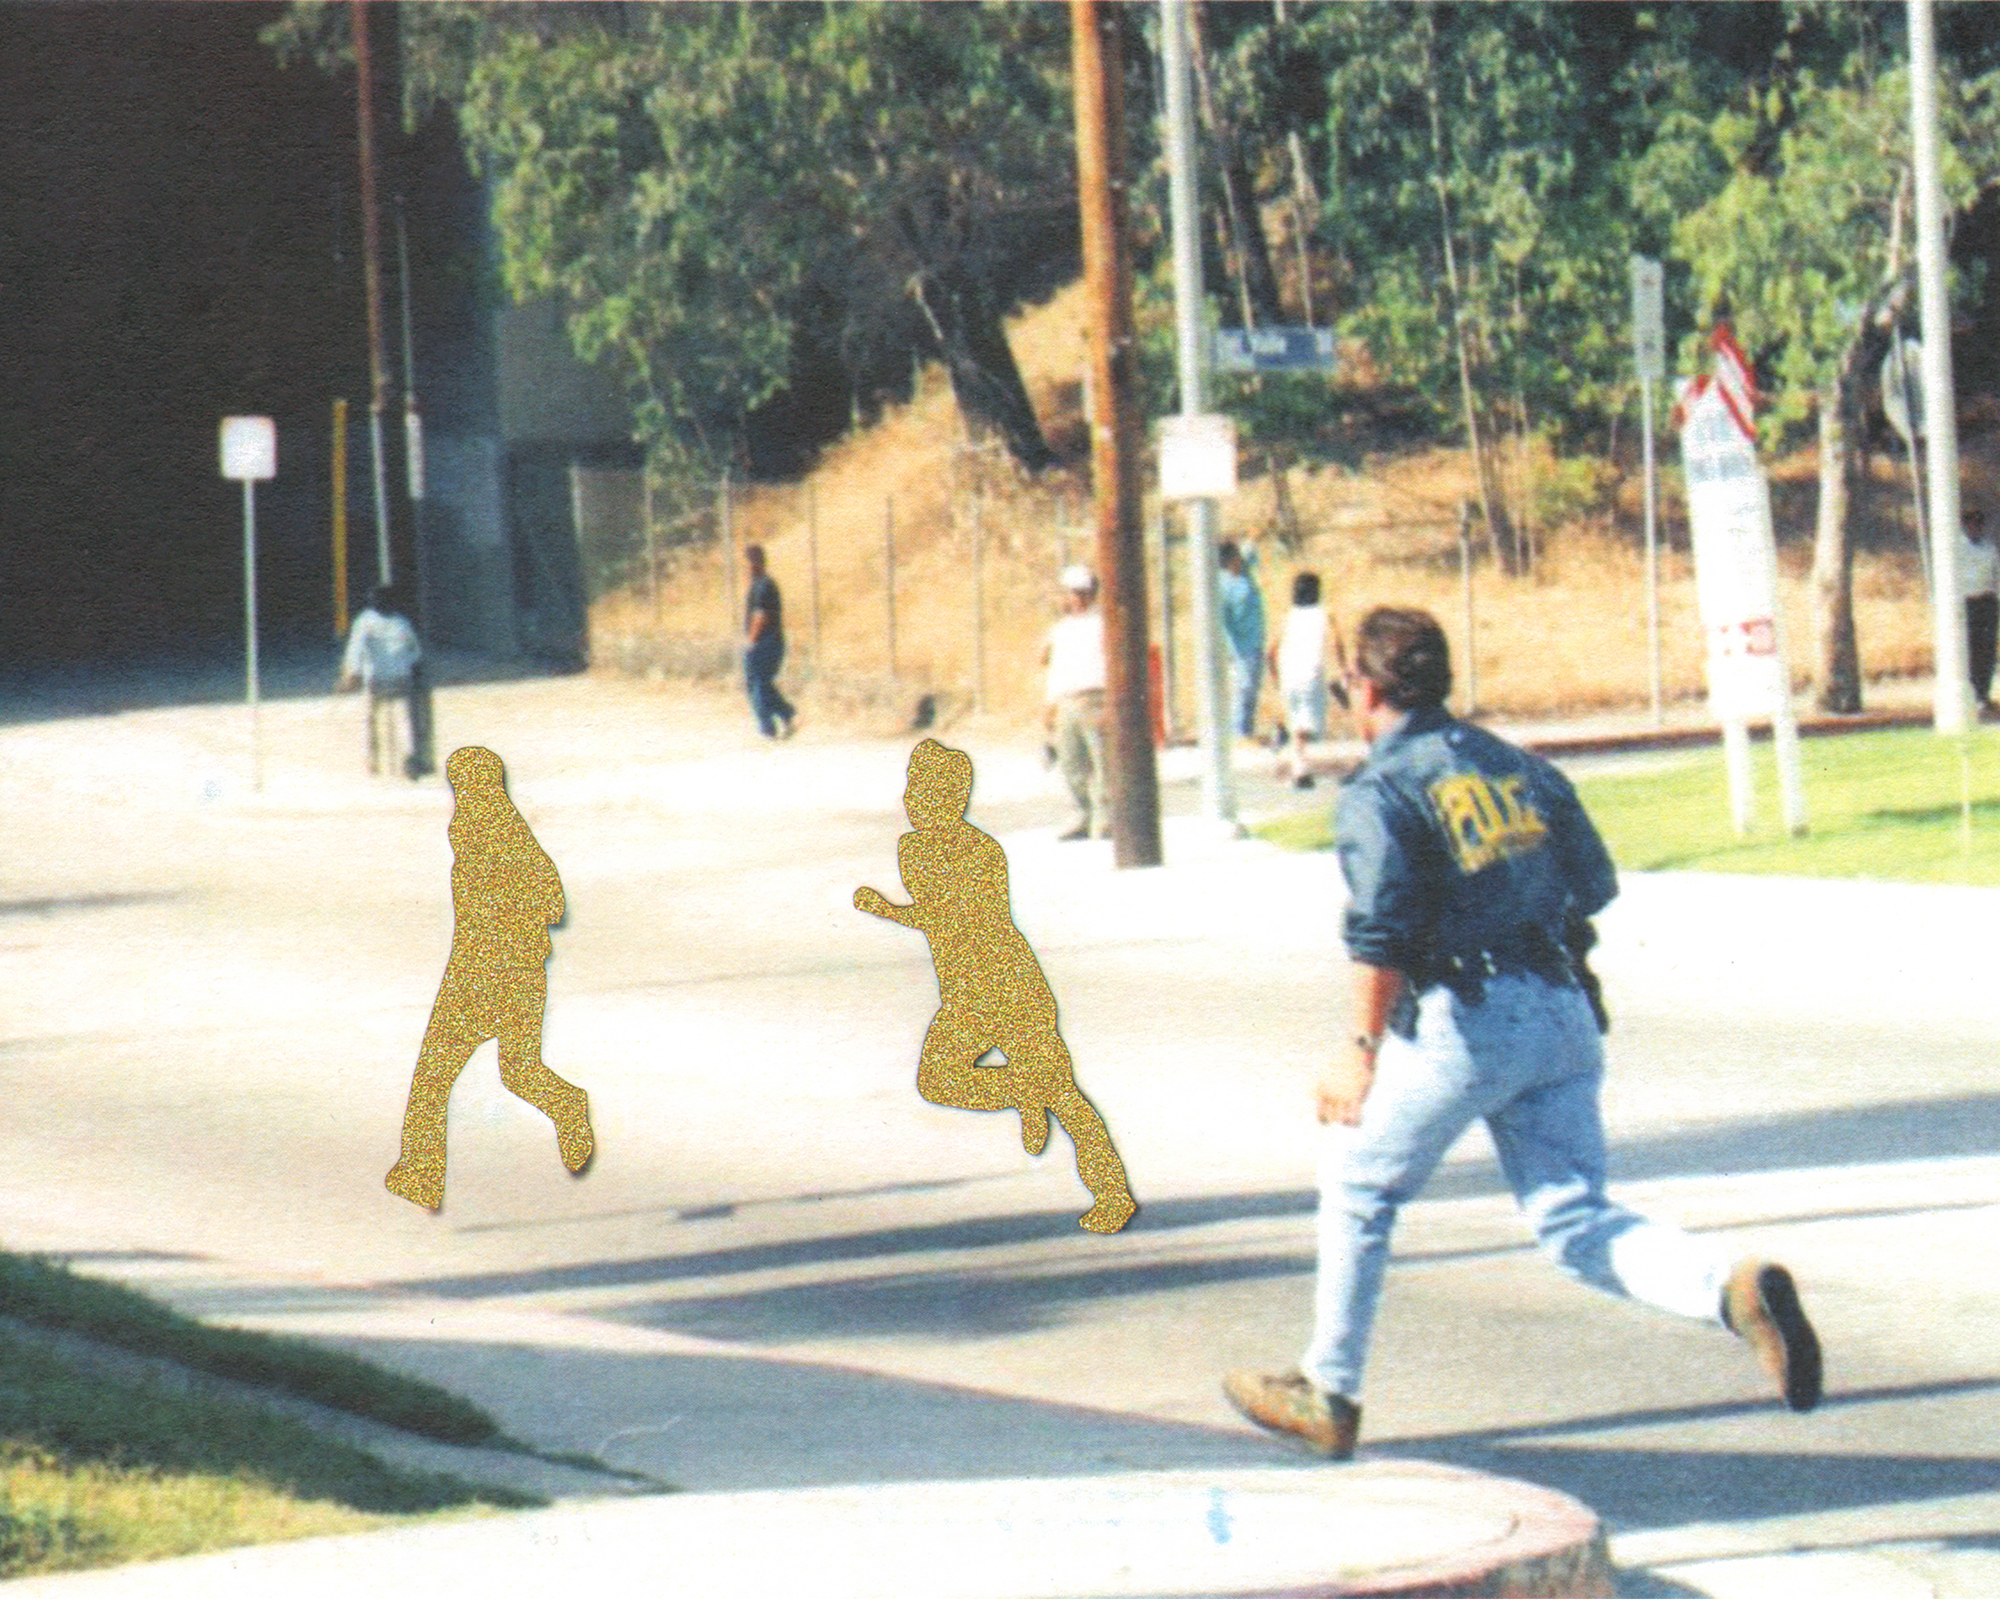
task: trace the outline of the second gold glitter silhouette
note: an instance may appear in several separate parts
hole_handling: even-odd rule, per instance
[[[454,855],[452,890],[455,924],[451,952],[415,1069],[403,1128],[401,1156],[384,1179],[389,1190],[433,1211],[442,1205],[445,1181],[447,1104],[453,1083],[479,1044],[497,1038],[501,1084],[545,1114],[555,1125],[560,1156],[571,1172],[581,1172],[595,1149],[585,1091],[554,1074],[540,1059],[550,940],[547,929],[564,915],[564,895],[556,870],[506,793],[502,761],[491,751],[474,745],[453,752],[445,769],[457,801],[448,832]]]
[[[1056,1029],[1056,1002],[1029,944],[1012,922],[1005,853],[995,840],[965,820],[973,783],[973,763],[965,753],[926,738],[912,752],[904,804],[914,829],[898,841],[898,865],[911,903],[893,904],[874,888],[860,887],[853,898],[858,910],[922,931],[928,938],[942,1002],[923,1043],[918,1076],[918,1092],[935,1104],[975,1110],[1019,1112],[1024,1146],[1031,1155],[1045,1148],[1051,1114],[1074,1143],[1079,1174],[1096,1202],[1078,1221],[1087,1230],[1110,1234],[1122,1228],[1137,1209],[1104,1120],[1077,1087],[1069,1054]],[[979,1064],[994,1049],[1005,1056],[1005,1065]]]

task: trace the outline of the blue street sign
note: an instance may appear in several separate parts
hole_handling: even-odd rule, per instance
[[[1260,371],[1267,372],[1310,371],[1330,372],[1335,368],[1335,336],[1332,329],[1304,327],[1267,327],[1250,329],[1216,329],[1214,368],[1220,371]]]

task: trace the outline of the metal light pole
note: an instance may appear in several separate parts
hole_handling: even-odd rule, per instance
[[[363,266],[371,381],[370,435],[377,536],[378,581],[383,584],[394,583],[383,434],[389,384],[383,341],[379,211],[377,194],[373,129],[373,81],[366,0],[352,0],[352,23],[357,66],[357,118],[363,236]]]
[[[1630,261],[1635,376],[1641,391],[1644,464],[1644,519],[1649,686],[1652,717],[1655,727],[1664,723],[1659,581],[1659,553],[1653,392],[1655,383],[1665,376],[1665,357],[1662,264],[1656,259],[1634,255]]]
[[[1933,550],[1934,654],[1934,726],[1939,733],[1965,734],[1972,724],[1963,604],[1956,559],[1956,543],[1961,534],[1955,399],[1952,370],[1950,313],[1946,290],[1942,187],[1939,174],[1936,50],[1931,0],[1908,0],[1912,131],[1915,178],[1915,219],[1922,335],[1922,373],[1927,432],[1925,440]]]
[[[403,368],[406,482],[410,505],[417,582],[416,619],[420,630],[429,627],[429,599],[424,547],[423,505],[427,492],[425,451],[414,361],[409,252],[403,196],[396,197]]]
[[[1177,372],[1183,416],[1201,415],[1207,408],[1203,314],[1205,295],[1201,266],[1194,130],[1188,38],[1188,0],[1161,0],[1162,46],[1178,356]],[[1187,502],[1187,557],[1191,570],[1191,614],[1198,720],[1203,753],[1202,778],[1204,809],[1213,821],[1234,823],[1236,811],[1231,759],[1232,739],[1221,655],[1217,561],[1218,506],[1211,498]]]

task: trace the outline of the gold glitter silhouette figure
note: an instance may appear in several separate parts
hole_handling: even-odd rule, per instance
[[[540,1059],[551,925],[562,918],[565,901],[557,872],[505,791],[503,762],[490,750],[474,746],[455,750],[445,768],[457,801],[448,833],[453,850],[452,889],[455,924],[452,948],[415,1069],[403,1128],[401,1156],[384,1179],[389,1190],[433,1211],[442,1205],[446,1164],[446,1116],[451,1087],[474,1051],[488,1039],[498,1039],[501,1084],[540,1110],[555,1124],[561,1158],[571,1172],[581,1172],[594,1151],[586,1093],[549,1070]]]
[[[1057,1005],[1039,963],[1011,917],[1005,853],[994,839],[965,820],[973,782],[973,763],[965,753],[926,738],[912,752],[904,804],[914,829],[898,842],[898,865],[912,902],[897,905],[869,886],[855,891],[856,909],[924,932],[936,968],[941,1004],[922,1046],[917,1087],[931,1103],[973,1110],[1020,1112],[1024,1147],[1033,1156],[1045,1148],[1051,1114],[1074,1143],[1079,1175],[1096,1201],[1079,1226],[1102,1234],[1119,1231],[1137,1209],[1104,1120],[1077,1087],[1069,1054],[1057,1031]],[[997,1048],[1006,1064],[984,1067],[981,1059]]]

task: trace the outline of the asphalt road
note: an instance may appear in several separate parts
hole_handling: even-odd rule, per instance
[[[894,863],[907,737],[806,732],[787,745],[757,742],[735,698],[575,678],[464,686],[440,694],[440,745],[488,744],[565,884],[570,914],[555,932],[544,1057],[590,1091],[600,1154],[581,1179],[562,1170],[549,1124],[499,1088],[487,1045],[453,1095],[447,1207],[434,1217],[384,1191],[415,1051],[450,941],[448,791],[364,776],[358,703],[303,694],[264,707],[265,787],[250,792],[243,708],[217,704],[0,725],[0,977],[10,998],[0,1058],[16,1114],[0,1136],[0,1238],[150,1287],[200,1313],[331,1339],[451,1383],[544,1447],[589,1451],[695,1489],[1269,1462],[1215,1388],[1224,1368],[1295,1360],[1311,1294],[1312,1071],[1345,1025],[1332,860],[1286,856],[1179,816],[1160,871],[1113,872],[1108,845],[1054,843],[1067,808],[1017,732],[952,729],[978,763],[972,815],[1008,848],[1016,916],[1052,981],[1081,1084],[1105,1115],[1143,1210],[1110,1239],[1075,1228],[1087,1201],[1060,1133],[1031,1160],[1012,1120],[927,1106],[912,1079],[936,992],[921,938],[851,909],[859,883],[899,896]],[[1469,1136],[1401,1227],[1367,1395],[1365,1450],[1487,1468],[1572,1492],[1605,1514],[1631,1593],[1983,1593],[2000,1589],[1999,1119],[1992,892],[1666,876],[1634,879],[1603,925],[1602,970],[1616,1018],[1606,1111],[1627,1199],[1792,1265],[1828,1348],[1829,1404],[1805,1419],[1783,1412],[1734,1340],[1575,1289],[1526,1248],[1481,1133]],[[1251,778],[1246,809],[1312,800]],[[1172,807],[1191,812],[1194,788],[1168,772]]]

